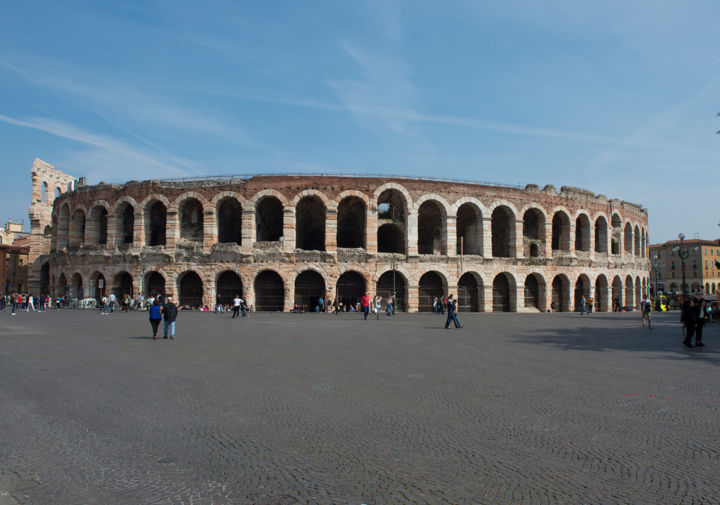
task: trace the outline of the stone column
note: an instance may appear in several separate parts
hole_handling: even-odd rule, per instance
[[[483,292],[482,301],[482,312],[493,312],[493,284],[494,276],[491,275],[485,279],[482,288]]]
[[[283,247],[285,252],[294,252],[296,245],[296,229],[295,208],[287,206],[283,210],[283,231],[284,243]]]
[[[251,254],[256,238],[256,231],[255,210],[254,208],[246,209],[243,206],[242,215],[242,237],[241,250],[243,254]]]
[[[177,209],[172,210],[168,210],[166,218],[166,249],[174,250],[176,248],[179,237],[179,217]]]
[[[513,244],[514,251],[511,250],[511,257],[521,258],[525,257],[524,251],[523,228],[523,220],[516,220],[514,230],[514,246]]]
[[[482,220],[482,254],[484,258],[488,259],[492,259],[492,221],[491,217],[483,217]]]
[[[570,220],[569,229],[569,247],[568,252],[573,256],[577,256],[577,251],[575,246],[576,232],[576,227],[574,223]]]
[[[446,252],[447,256],[452,257],[457,256],[457,249],[459,245],[457,235],[457,217],[454,215],[448,215],[446,221],[446,235]]]
[[[325,250],[330,253],[335,254],[337,250],[337,220],[338,216],[337,207],[331,205],[327,210],[325,228]]]
[[[106,248],[113,249],[116,245],[117,236],[116,238],[117,227],[117,216],[114,212],[112,213],[108,213],[107,220],[107,239]]]
[[[417,285],[411,285],[408,281],[407,292],[407,309],[408,313],[414,313],[418,312],[419,302],[419,290]]]
[[[545,226],[545,258],[551,258],[553,253],[552,248],[552,221],[547,221],[546,219]]]
[[[377,237],[378,217],[376,206],[371,202],[366,214],[366,222],[365,239],[367,253],[377,253],[378,249]]]
[[[284,288],[285,294],[284,292],[283,312],[290,312],[294,305],[294,279],[291,275],[289,278],[283,279]]]
[[[133,240],[132,247],[135,249],[141,249],[145,244],[145,226],[144,213],[142,209],[137,209],[134,211],[133,232]]]
[[[217,216],[214,210],[203,210],[203,249],[209,249],[218,242],[218,235]]]
[[[589,228],[589,256],[591,260],[595,260],[595,238],[594,227],[591,221]]]
[[[418,239],[418,216],[417,212],[413,211],[408,213],[408,221],[406,224],[406,237],[407,255],[418,255],[418,249],[417,245]]]

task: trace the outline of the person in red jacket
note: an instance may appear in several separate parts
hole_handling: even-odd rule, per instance
[[[361,299],[361,304],[365,320],[367,319],[369,312],[370,299],[369,298],[368,293],[365,293]]]

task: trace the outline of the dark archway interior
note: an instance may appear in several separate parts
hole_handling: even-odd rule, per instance
[[[146,288],[145,292],[146,296],[153,296],[165,293],[165,279],[160,273],[156,272],[152,272],[147,275],[145,284]]]
[[[84,293],[82,277],[77,273],[72,276],[71,287],[71,291],[70,298],[74,299],[78,299],[83,297]]]
[[[540,305],[539,283],[537,277],[534,275],[530,275],[525,279],[524,292],[524,306],[527,308],[533,308],[540,309]]]
[[[298,275],[295,281],[294,303],[305,308],[305,310],[314,311],[319,302],[319,298],[325,299],[325,281],[320,273],[309,270],[303,272]]]
[[[443,281],[439,274],[435,272],[426,272],[420,279],[418,289],[419,302],[418,307],[418,311],[423,312],[432,312],[433,308],[433,302],[435,298],[441,299],[445,295]]]
[[[575,249],[578,251],[590,251],[590,222],[587,216],[581,214],[576,220],[576,226]]]
[[[283,234],[283,208],[281,202],[276,197],[265,197],[256,205],[256,240],[261,242],[274,241],[278,241]]]
[[[541,234],[541,224],[543,220],[542,214],[536,209],[528,209],[523,216],[523,237],[532,240],[540,240],[544,234]]]
[[[612,227],[611,244],[611,254],[620,254],[620,247],[622,236],[622,223],[620,217],[616,214],[612,216],[611,223]]]
[[[117,239],[117,243],[122,244],[129,244],[133,243],[134,235],[134,208],[130,205],[126,203],[120,215],[120,220],[117,232],[118,234]]]
[[[495,257],[511,257],[511,252],[512,228],[514,225],[512,212],[508,209],[504,207],[498,207],[493,211],[491,219],[492,235],[492,255]]]
[[[478,283],[474,275],[466,272],[459,280],[457,285],[458,309],[461,312],[479,312],[479,294]]]
[[[282,311],[284,308],[284,285],[282,279],[279,274],[273,271],[267,270],[260,273],[256,278],[254,283],[255,297],[255,308],[259,311]]]
[[[97,226],[98,232],[98,245],[107,245],[107,235],[108,217],[108,213],[106,208],[101,207],[98,212]]]
[[[66,204],[61,207],[59,214],[58,221],[58,231],[57,236],[58,248],[61,249],[69,245],[70,219],[69,208]]]
[[[219,243],[233,243],[241,245],[242,241],[242,207],[236,199],[232,198],[226,198],[220,204],[217,211],[218,239]]]
[[[102,299],[106,294],[107,285],[106,284],[106,280],[103,274],[99,273],[93,277],[89,292],[93,290],[93,284],[94,286],[94,292],[90,292],[84,293],[83,298],[89,297],[93,297],[98,300]],[[118,303],[120,300],[119,293],[115,293],[115,294],[118,299]]]
[[[157,201],[150,207],[149,214],[149,218],[148,227],[146,231],[147,239],[150,246],[166,245],[166,234],[167,212],[165,205],[161,201]]]
[[[304,250],[312,250],[325,251],[325,229],[326,211],[325,207],[317,197],[304,197],[298,203],[296,207],[296,248]]]
[[[396,223],[406,223],[406,202],[402,193],[394,189],[384,190],[378,198],[378,220],[390,220]]]
[[[65,296],[69,287],[67,280],[64,274],[60,274],[58,278],[56,289],[56,296]]]
[[[406,311],[406,298],[407,284],[405,278],[400,272],[387,271],[379,277],[376,287],[376,293],[384,299],[382,305],[384,310],[386,305],[387,299],[395,293],[395,311]]]
[[[633,236],[631,224],[627,223],[624,229],[624,250],[628,253],[632,253]]]
[[[583,276],[580,276],[577,281],[575,287],[574,299],[575,303],[574,305],[576,309],[579,308],[581,301],[583,296],[587,299],[589,295],[589,290],[590,286],[589,279]]]
[[[192,308],[202,307],[203,284],[199,275],[195,272],[191,272],[184,273],[179,282],[179,301],[180,305],[188,306]]]
[[[398,225],[392,223],[388,223],[378,227],[378,252],[405,254],[405,241],[403,231]]]
[[[640,232],[639,227],[636,226],[634,229],[634,253],[636,256],[640,256]]]
[[[338,208],[337,239],[337,246],[344,248],[365,248],[366,218],[366,207],[364,201],[357,197],[349,197],[342,200]]]
[[[40,271],[40,293],[38,294],[45,295],[50,294],[50,285],[49,264],[50,263],[46,262],[42,264]]]
[[[243,286],[242,281],[238,274],[232,271],[226,271],[218,276],[216,285],[217,299],[220,305],[232,305],[234,299],[238,294],[242,299],[243,295]]]
[[[510,283],[506,274],[498,274],[493,281],[493,312],[511,312],[510,297]]]
[[[569,301],[568,297],[569,289],[569,282],[564,276],[557,276],[553,279],[552,290],[552,310],[558,312],[564,312],[569,311]]]
[[[418,254],[444,254],[443,235],[443,224],[444,214],[437,202],[429,201],[422,203],[418,211]]]
[[[457,240],[457,253],[467,255],[482,255],[482,216],[475,206],[469,203],[464,203],[458,210],[456,218]]]
[[[124,295],[133,296],[133,280],[130,274],[126,272],[124,272],[117,275],[115,279],[115,287],[116,291],[115,293],[118,298],[122,298]]]
[[[594,301],[596,311],[606,311],[609,309],[609,305],[607,297],[608,283],[606,278],[601,275],[596,280],[595,286]]]
[[[613,279],[612,292],[612,296],[613,300],[619,300],[620,304],[622,304],[622,297],[623,287],[622,280],[617,276]]]
[[[180,238],[190,242],[203,243],[203,207],[199,200],[193,198],[189,198],[182,202],[179,212],[180,214]]]
[[[634,303],[633,302],[633,296],[634,292],[633,285],[633,281],[632,277],[628,276],[625,281],[625,294],[624,307],[632,307]]]
[[[601,253],[607,253],[607,222],[604,217],[600,216],[596,221],[595,226],[595,251]]]
[[[360,302],[360,300],[366,290],[365,285],[365,280],[363,276],[357,272],[350,271],[342,274],[338,279],[336,287],[336,290],[338,301],[344,305],[342,307],[353,306]]]
[[[570,235],[569,218],[564,212],[558,212],[553,216],[552,227],[552,251],[561,250],[568,251],[570,248]]]
[[[85,215],[81,210],[76,210],[72,216],[70,234],[70,243],[75,245],[79,245],[84,243],[85,235]]]

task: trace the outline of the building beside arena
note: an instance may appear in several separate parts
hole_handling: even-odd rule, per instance
[[[214,306],[217,298],[226,303],[239,293],[259,310],[290,310],[296,302],[311,308],[319,297],[351,304],[366,292],[386,297],[395,292],[399,310],[430,311],[434,297],[457,292],[461,311],[573,311],[582,296],[593,297],[596,310],[608,311],[615,296],[627,307],[636,306],[649,285],[647,211],[640,206],[578,188],[528,185],[524,188],[410,178],[307,175],[279,175],[167,180],[88,185],[37,159],[32,167],[33,199],[31,211],[30,289],[73,297],[162,292],[174,294],[184,306]]]

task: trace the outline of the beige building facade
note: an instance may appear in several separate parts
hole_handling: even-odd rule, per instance
[[[720,291],[720,270],[716,266],[716,261],[720,261],[720,240],[706,240],[693,239],[681,241],[679,240],[650,245],[651,272],[650,279],[653,293],[656,283],[661,292],[682,292],[682,261],[678,249],[686,250],[687,254],[685,261],[685,281],[688,292],[716,296]]]
[[[528,186],[521,188],[423,179],[302,175],[227,177],[186,180],[156,180],[89,186],[38,161],[33,166],[33,213],[34,280],[41,290],[72,297],[161,292],[175,295],[183,305],[213,307],[217,301],[226,303],[239,293],[259,310],[289,310],[297,303],[311,310],[319,297],[352,305],[365,293],[387,297],[395,293],[399,309],[413,312],[430,310],[433,298],[449,293],[459,294],[461,311],[538,311],[575,309],[582,296],[594,298],[596,310],[609,310],[611,298],[620,297],[624,306],[635,307],[649,285],[647,212],[639,205],[605,197],[583,189]],[[62,191],[51,202],[37,201],[37,188],[49,174],[73,189]]]

